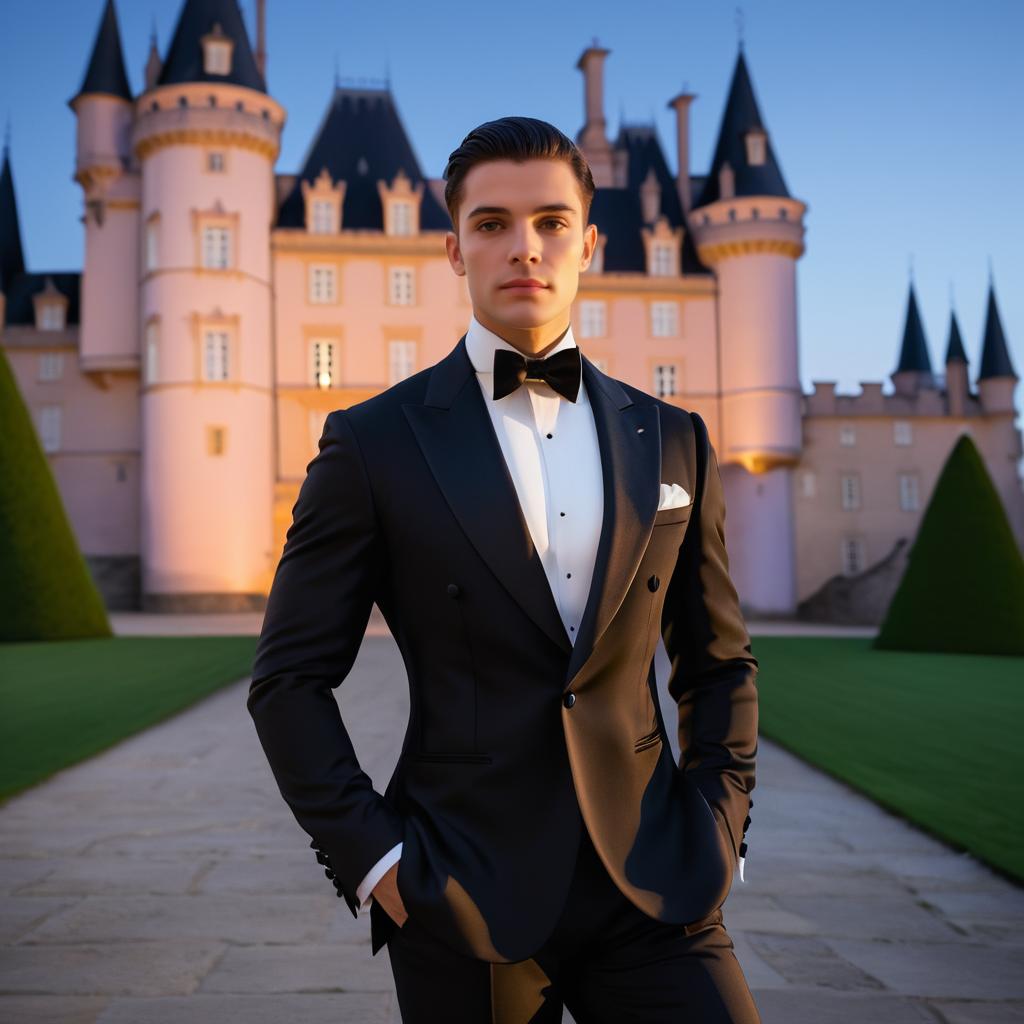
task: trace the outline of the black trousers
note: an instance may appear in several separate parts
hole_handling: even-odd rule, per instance
[[[564,1004],[578,1024],[760,1024],[760,1018],[724,925],[721,907],[702,920],[688,925],[660,923],[637,908],[622,894],[606,872],[584,826],[578,856],[566,904],[553,933],[532,959],[511,964],[493,964],[459,954],[423,930],[412,916],[388,938],[387,945],[403,1024],[560,1024]]]

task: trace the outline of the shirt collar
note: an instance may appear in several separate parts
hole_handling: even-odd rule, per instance
[[[472,314],[466,336],[466,349],[475,371],[479,374],[493,375],[495,349],[503,348],[518,352],[514,346],[482,325]],[[577,347],[570,324],[558,343],[545,353],[545,357],[566,348]]]

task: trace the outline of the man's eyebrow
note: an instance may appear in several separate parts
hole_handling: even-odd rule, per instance
[[[575,209],[571,205],[563,203],[553,203],[540,206],[533,211],[535,214],[546,212],[565,212],[574,213]],[[511,212],[508,208],[493,206],[480,206],[473,209],[467,216],[470,218],[482,214],[503,214],[507,215]]]

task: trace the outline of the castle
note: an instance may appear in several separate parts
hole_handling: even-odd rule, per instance
[[[466,328],[471,311],[464,279],[453,275],[444,253],[444,181],[423,175],[388,87],[335,87],[299,173],[275,171],[286,110],[268,93],[263,2],[258,2],[254,48],[235,0],[185,0],[165,55],[152,43],[142,93],[134,95],[128,83],[113,0],[107,0],[81,88],[69,102],[77,118],[76,179],[83,191],[85,254],[82,273],[27,271],[8,151],[0,175],[0,339],[35,422],[83,552],[110,608],[233,610],[263,607],[302,479],[329,411],[367,398],[448,354]],[[975,391],[955,316],[951,316],[943,374],[934,374],[912,285],[892,394],[867,381],[856,396],[821,381],[806,395],[799,382],[796,268],[804,249],[806,204],[790,195],[740,50],[708,173],[690,173],[688,93],[675,96],[677,174],[672,173],[653,126],[628,124],[610,141],[604,114],[602,69],[609,52],[594,43],[578,59],[584,83],[584,123],[577,136],[598,185],[590,217],[600,230],[597,256],[582,278],[572,320],[581,349],[605,372],[702,415],[719,455],[728,508],[726,528],[732,576],[747,613],[774,617],[811,607],[838,580],[857,584],[913,537],[939,471],[959,434],[969,431],[987,463],[1019,543],[1024,537],[1014,373],[991,283]],[[863,615],[878,617],[883,602],[876,592]],[[452,149],[471,126],[452,132]]]

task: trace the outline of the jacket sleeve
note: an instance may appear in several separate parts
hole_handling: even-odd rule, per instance
[[[744,834],[749,824],[750,793],[754,787],[758,726],[757,660],[752,656],[750,640],[739,605],[737,592],[729,574],[724,528],[726,509],[717,458],[701,416],[690,412],[695,434],[697,481],[693,512],[666,595],[661,631],[670,663],[668,690],[678,706],[678,731],[681,769],[688,772],[717,816],[722,815],[736,856],[745,854]]]
[[[381,540],[368,478],[356,438],[344,410],[328,414],[316,457],[310,462],[295,505],[283,552],[274,576],[253,665],[247,705],[280,792],[317,851],[317,858],[355,915],[358,907],[356,887],[377,861],[404,838],[402,817],[373,787],[370,779],[361,768],[332,691],[348,676],[361,644],[382,570]]]

